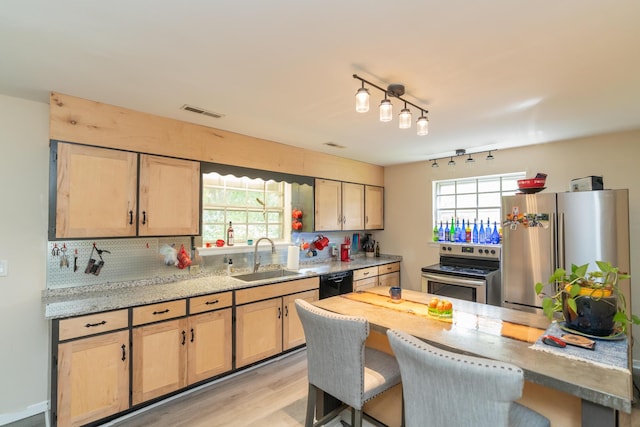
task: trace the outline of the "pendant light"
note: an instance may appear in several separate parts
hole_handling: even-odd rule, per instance
[[[402,129],[409,129],[411,126],[411,111],[407,108],[406,101],[404,107],[401,111],[399,115],[399,128]]]
[[[424,115],[424,111],[421,111],[421,115],[418,119],[416,123],[417,125],[417,135],[420,136],[424,136],[428,134],[428,120]]]
[[[467,163],[472,163],[476,161],[471,157],[471,154],[467,155],[470,156],[464,161]]]
[[[449,166],[455,166],[456,163],[455,162],[453,159],[453,157],[450,157],[450,161],[448,163]]]
[[[364,82],[362,82],[362,87],[357,90],[356,97],[356,112],[365,113],[369,111],[369,98],[370,98],[368,89],[364,88]]]
[[[383,100],[381,101],[379,109],[380,109],[380,121],[383,122],[388,122],[392,120],[392,106],[391,102],[387,97],[386,93],[385,91],[385,96]]]
[[[494,160],[494,156],[492,154],[490,150],[489,153],[487,157],[486,156],[486,160]]]

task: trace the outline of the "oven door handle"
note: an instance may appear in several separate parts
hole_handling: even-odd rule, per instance
[[[428,280],[438,281],[437,282],[463,286],[469,286],[479,288],[485,286],[486,284],[485,280],[480,280],[468,279],[454,276],[444,275],[438,275],[426,273],[422,273],[422,277]]]

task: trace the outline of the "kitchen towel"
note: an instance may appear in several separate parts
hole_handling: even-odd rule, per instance
[[[299,267],[299,251],[300,253],[299,247],[294,245],[290,245],[289,247],[288,245],[287,262],[287,269],[292,270],[297,270]]]

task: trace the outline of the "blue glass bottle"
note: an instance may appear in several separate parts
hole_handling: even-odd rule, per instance
[[[472,242],[477,244],[478,242],[478,234],[477,221],[478,220],[474,219],[474,224],[472,234]]]
[[[445,233],[443,228],[442,221],[440,221],[439,234],[439,241],[441,242],[445,241]]]
[[[483,244],[486,242],[485,239],[485,230],[483,224],[483,220],[481,220],[480,229],[479,228],[478,239],[478,243]]]
[[[460,229],[459,238],[459,240],[457,240],[461,243],[464,243],[465,241],[466,234],[465,233],[466,228],[465,224],[465,220],[463,218],[462,223],[462,225]]]
[[[446,227],[444,231],[445,234],[443,242],[444,241],[449,241],[450,237],[450,231],[449,226],[447,221],[446,226]]]
[[[494,227],[493,232],[491,236],[491,243],[495,244],[499,244],[500,242],[500,238],[499,233],[497,227],[497,222],[494,222]]]

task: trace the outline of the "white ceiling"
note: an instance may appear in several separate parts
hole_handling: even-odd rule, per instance
[[[48,92],[53,91],[382,165],[390,165],[447,156],[461,148],[471,152],[542,143],[587,135],[640,128],[640,0],[553,0],[531,1],[497,0],[398,0],[394,2],[369,0],[108,0],[3,0],[0,4],[0,93],[48,103]],[[355,73],[385,88],[390,83],[404,83],[408,100],[429,109],[430,135],[417,137],[414,123],[420,113],[414,109],[412,130],[398,130],[397,117],[390,123],[379,123],[376,110],[383,93],[371,88],[371,110],[365,114],[356,113],[354,95],[361,84],[351,76]],[[225,115],[218,120],[179,109],[185,103]],[[403,106],[394,100],[394,116]],[[346,148],[329,148],[328,141]]]

